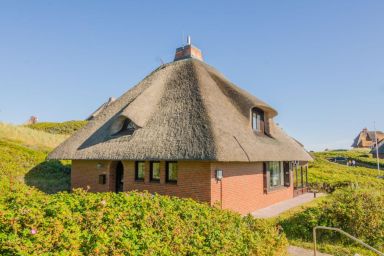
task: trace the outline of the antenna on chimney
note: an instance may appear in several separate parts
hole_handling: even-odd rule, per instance
[[[191,38],[189,34],[187,37],[187,45],[191,45]]]

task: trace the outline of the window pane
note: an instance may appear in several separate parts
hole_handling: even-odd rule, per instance
[[[169,164],[168,162],[168,173],[167,171],[168,178],[167,176],[168,181],[177,181],[177,176],[178,172],[177,163],[170,162]]]
[[[261,117],[258,113],[257,115],[256,128],[257,131],[260,131],[261,130],[260,126],[261,128],[261,121],[260,123],[261,119]]]
[[[158,162],[153,162],[152,165],[152,180],[159,180],[160,178],[160,163]]]
[[[252,126],[254,130],[257,130],[257,117],[256,113],[253,113],[252,118]]]
[[[137,179],[144,179],[145,174],[144,173],[144,162],[138,162],[137,165]]]
[[[270,182],[270,187],[282,186],[282,177],[283,175],[282,170],[280,164],[280,162],[270,162],[269,164]]]

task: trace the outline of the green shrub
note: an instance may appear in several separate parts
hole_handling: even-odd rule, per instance
[[[0,183],[0,255],[213,255],[285,255],[287,242],[284,235],[279,234],[277,228],[269,222],[255,219],[249,216],[244,218],[237,214],[231,212],[218,209],[190,200],[135,192],[123,193],[88,193],[82,190],[77,190],[72,193],[60,193],[53,195],[47,195],[20,184],[14,184],[11,190],[7,182]]]
[[[61,134],[70,135],[72,134],[83,127],[87,124],[87,121],[67,121],[65,122],[43,122],[30,125],[27,125],[27,127],[37,130],[40,130],[48,133],[55,134]]]
[[[351,189],[338,190],[331,195],[328,199],[321,202],[316,206],[309,207],[304,210],[284,219],[279,221],[282,226],[289,239],[308,241],[312,241],[312,229],[316,226],[324,226],[340,228],[345,231],[371,245],[383,250],[384,248],[384,194],[380,191],[360,189],[355,190]],[[331,244],[344,243],[350,244],[350,240],[345,239],[336,233],[328,231],[319,231],[319,242],[326,242]]]

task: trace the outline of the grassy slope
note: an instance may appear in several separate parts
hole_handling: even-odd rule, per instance
[[[56,161],[45,161],[48,152],[54,147],[61,143],[68,136],[51,134],[40,131],[33,130],[29,128],[0,123],[0,176],[5,176],[15,180],[22,181],[29,185],[34,186],[47,193],[54,193],[58,191],[62,191],[69,190],[70,184],[70,168],[68,162]]]
[[[341,156],[353,159],[357,159],[368,162],[372,158],[367,152],[354,150],[350,151],[331,151],[314,153],[315,161],[310,164],[308,179],[312,187],[322,187],[331,188],[331,191],[338,188],[348,186],[378,190],[384,192],[384,180],[377,178],[377,171],[373,169],[361,167],[351,167],[329,162],[326,158]],[[296,231],[301,229],[301,223],[298,223],[295,217],[298,213],[302,212],[309,208],[320,208],[321,203],[327,198],[320,198],[312,202],[298,207],[284,213],[274,220],[278,223],[285,223],[291,226],[296,226]],[[354,244],[348,246],[335,243],[324,243],[319,246],[321,251],[336,255],[353,255],[358,252],[361,255],[376,255]],[[312,249],[313,245],[312,241],[305,240],[286,230],[285,231],[290,244],[310,249]],[[306,234],[307,237],[312,234]]]
[[[338,156],[343,156],[351,158],[356,157],[357,153],[354,151],[331,151],[329,152],[324,152],[314,153],[315,161],[309,165],[310,167],[308,179],[312,186],[324,186],[328,187],[332,190],[335,188],[351,185],[361,187],[375,187],[379,189],[384,189],[384,179],[377,179],[377,170],[363,167],[351,167],[344,165],[329,162],[326,158]]]
[[[0,139],[8,141],[12,141],[31,148],[33,149],[42,150],[48,151],[57,146],[67,138],[68,138],[68,135],[62,135],[46,133],[47,132],[32,129],[23,126],[19,126],[3,123],[0,122]]]
[[[354,150],[346,151],[339,150],[337,151],[333,151],[321,152],[321,156],[323,156],[329,158],[336,157],[336,156],[340,157],[344,157],[352,160],[353,159],[357,161],[371,166],[374,168],[378,167],[377,166],[377,159],[373,157],[374,156],[370,153],[371,149],[352,149]],[[380,164],[382,169],[384,169],[384,159],[379,159]]]
[[[27,125],[26,127],[37,130],[44,131],[48,133],[55,134],[63,134],[65,135],[72,134],[76,131],[83,127],[87,124],[87,121],[66,121],[68,122],[63,122],[59,123],[55,122],[43,122],[30,125]]]

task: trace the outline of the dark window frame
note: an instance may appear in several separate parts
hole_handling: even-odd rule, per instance
[[[178,180],[179,169],[178,162],[176,161],[167,161],[166,164],[166,182],[168,183],[177,184]],[[175,163],[177,166],[177,176],[176,180],[169,179],[169,164],[171,163]]]
[[[99,176],[99,180],[98,184],[105,185],[106,183],[106,174],[100,174]]]
[[[271,161],[269,162],[264,162],[263,165],[264,186],[264,193],[266,193],[280,190],[288,187],[283,183],[285,183],[284,176],[284,161]],[[269,166],[271,162],[279,162],[280,171],[280,175],[282,175],[281,180],[281,182],[282,184],[274,186],[271,186],[271,173],[269,167]]]
[[[152,182],[159,183],[160,181],[161,174],[161,170],[160,161],[151,161],[150,164],[150,181]],[[154,163],[158,163],[159,165],[159,178],[157,179],[158,178],[153,178],[153,165]]]
[[[254,107],[256,108],[252,108],[251,115],[251,122],[252,130],[256,133],[260,134],[264,134],[266,133],[265,124],[265,113],[262,109],[258,108]]]
[[[135,164],[135,181],[144,181],[145,179],[145,162],[143,161],[136,161]],[[144,177],[140,178],[139,177],[139,168],[138,170],[139,163],[142,163],[144,165],[143,169]]]

